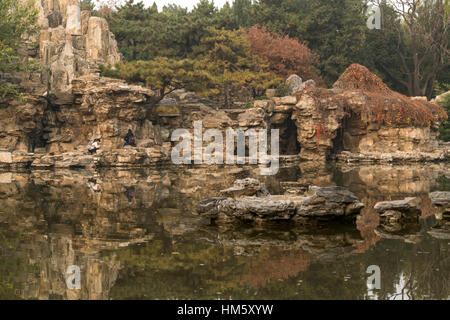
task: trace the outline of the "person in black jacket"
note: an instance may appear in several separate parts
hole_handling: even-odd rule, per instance
[[[128,145],[131,146],[136,147],[136,144],[134,135],[131,129],[129,129],[127,134],[126,135],[124,139],[125,140],[124,147]]]

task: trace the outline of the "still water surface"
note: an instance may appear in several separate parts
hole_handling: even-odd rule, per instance
[[[391,166],[319,167],[315,165],[301,164],[283,168],[276,177],[260,177],[254,169],[228,168],[195,168],[125,171],[116,170],[92,171],[69,171],[0,172],[0,299],[448,299],[450,294],[450,224],[437,219],[427,193],[437,190],[450,191],[450,168],[449,164]],[[339,185],[347,187],[357,195],[366,207],[355,223],[320,223],[314,226],[295,226],[288,223],[280,223],[261,226],[239,225],[218,226],[192,214],[195,203],[204,198],[218,195],[218,191],[231,186],[235,178],[254,177],[260,179],[271,193],[299,192],[308,185]],[[377,201],[401,199],[407,196],[421,197],[423,210],[420,223],[396,228],[380,226],[378,214],[371,209]],[[381,290],[368,289],[366,269],[371,265],[378,265],[381,271]],[[67,268],[73,265],[80,267],[81,287],[78,291],[66,286]]]

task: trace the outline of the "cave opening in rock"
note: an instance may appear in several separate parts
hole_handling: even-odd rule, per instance
[[[328,158],[332,158],[336,155],[344,151],[344,137],[347,124],[347,121],[345,117],[343,118],[341,127],[337,130],[336,136],[332,141],[332,147],[329,154],[328,153]]]
[[[298,141],[297,134],[297,128],[294,121],[291,118],[291,113],[286,119],[285,119],[283,123],[276,125],[271,126],[274,129],[279,129],[280,141],[279,149],[280,155],[298,155],[300,152],[300,145]]]
[[[28,137],[27,142],[26,140],[27,151],[31,153],[33,153],[35,152],[37,148],[45,148],[46,146],[46,141],[43,137],[42,133],[38,134],[36,134]]]
[[[366,135],[366,129],[367,125],[361,120],[361,116],[351,111],[347,114],[346,114],[342,120],[340,128],[336,132],[336,137],[332,141],[332,147],[330,151],[329,157],[333,157],[343,151],[359,152],[359,144],[362,136]]]

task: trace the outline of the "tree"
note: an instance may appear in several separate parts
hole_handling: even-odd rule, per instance
[[[156,100],[160,100],[174,90],[181,88],[194,91],[203,96],[213,97],[221,93],[225,98],[224,104],[229,104],[233,101],[230,92],[231,88],[238,86],[249,86],[259,91],[278,84],[282,81],[271,73],[268,66],[257,56],[252,54],[250,46],[243,36],[243,32],[238,30],[232,31],[208,28],[209,35],[202,38],[200,44],[194,48],[193,55],[196,59],[170,59],[166,57],[158,57],[149,61],[139,61],[116,64],[115,69],[108,67],[102,67],[102,75],[118,77],[131,82],[143,82],[149,87],[159,93]]]
[[[156,36],[155,30],[158,31],[158,28],[152,28],[153,26],[149,23],[154,15],[154,13],[148,9],[145,8],[142,2],[135,4],[133,0],[128,0],[125,4],[105,17],[108,21],[111,31],[114,33],[117,40],[119,48],[124,56],[128,60],[135,60],[139,59],[148,60],[153,54],[153,50],[157,51],[157,48],[152,48],[151,45],[154,41],[155,34]]]
[[[447,4],[442,0],[392,0],[387,3],[398,15],[401,20],[401,24],[390,25],[386,25],[387,28],[393,28],[397,36],[397,52],[400,62],[400,75],[394,78],[406,88],[410,96],[426,96],[431,99],[433,92],[433,86],[435,81],[443,70],[447,70],[450,65],[449,34],[450,17],[446,9]]]
[[[367,28],[365,31],[365,39],[362,51],[358,60],[360,64],[365,66],[374,73],[381,77],[386,84],[392,89],[407,95],[407,89],[396,79],[401,78],[401,71],[399,67],[401,64],[400,57],[398,54],[398,35],[394,30],[400,26],[401,22],[396,12],[389,6],[382,2],[379,6],[381,13],[381,29],[371,29]]]
[[[164,6],[159,12],[155,4],[147,9],[142,1],[136,3],[132,0],[128,0],[124,4],[104,17],[109,21],[110,30],[115,34],[121,52],[128,61],[141,60],[150,60],[162,55],[171,58],[187,58],[193,47],[199,44],[201,39],[206,35],[208,27],[217,25],[224,26],[229,24],[223,19],[219,18],[219,13],[212,2],[205,0],[200,1],[190,13],[184,8],[174,5]]]
[[[450,120],[445,120],[441,125],[440,130],[440,136],[439,138],[444,141],[450,141]],[[449,119],[450,119],[450,94],[445,97],[445,99],[440,104],[446,111],[448,115]]]
[[[267,60],[271,71],[280,76],[285,78],[292,74],[296,74],[300,76],[304,79],[313,79],[319,82],[320,78],[317,74],[318,72],[313,66],[319,63],[318,56],[310,50],[305,42],[301,43],[296,39],[291,38],[287,35],[283,37],[273,33],[268,32],[266,28],[255,25],[246,32],[244,36],[251,45],[252,53],[257,55]]]
[[[234,30],[239,28],[239,25],[238,25],[236,20],[234,11],[232,6],[227,2],[226,2],[222,8],[218,11],[216,24],[215,28],[221,29],[223,28],[229,30]]]
[[[250,19],[252,7],[252,1],[250,0],[234,0],[233,2],[232,9],[234,17],[236,22],[236,26],[241,27],[246,27],[246,28],[251,26],[251,19]]]
[[[26,58],[19,55],[19,50],[23,43],[23,38],[34,35],[38,31],[37,20],[38,11],[36,10],[32,1],[25,3],[15,0],[2,0],[0,3],[0,26],[0,76],[4,76],[10,73],[28,71],[34,67],[34,63]],[[4,97],[8,95],[18,96],[19,94],[15,85],[7,81],[0,81],[0,96]]]
[[[448,119],[443,121],[442,122],[440,128],[440,134],[439,138],[444,141],[450,141],[450,84],[441,84],[436,81],[434,88],[434,92],[437,97],[435,102],[439,104],[440,106],[444,108],[448,115]]]
[[[323,77],[327,84],[331,85],[348,66],[358,60],[361,54],[361,49],[364,42],[364,33],[366,29],[366,18],[364,14],[366,9],[365,2],[358,0],[338,0],[334,1],[322,0],[317,0],[313,1],[307,1],[307,6],[304,13],[300,17],[298,21],[295,36],[300,39],[308,42],[310,48],[320,56],[320,69]]]
[[[95,2],[94,4],[93,0],[81,0],[80,5],[81,10],[88,10],[93,11],[95,8]]]
[[[220,30],[209,28],[209,36],[203,38],[199,46],[194,49],[193,56],[200,55],[198,59],[195,60],[194,71],[199,74],[205,75],[207,82],[200,94],[211,96],[221,94],[224,98],[224,105],[230,105],[233,99],[232,94],[232,88],[237,87],[248,86],[254,88],[254,95],[272,86],[278,85],[281,81],[270,71],[269,67],[259,56],[252,54],[250,45],[244,37],[242,30],[229,31],[224,29]]]
[[[267,27],[269,31],[307,42],[310,49],[320,56],[320,71],[327,85],[331,85],[348,66],[359,59],[364,39],[367,18],[365,17],[366,5],[363,0],[277,0],[261,0],[256,3],[251,20],[256,24]]]
[[[125,63],[117,63],[113,69],[109,66],[100,66],[102,75],[124,79],[130,82],[142,82],[153,90],[157,92],[154,103],[156,103],[176,89],[187,88],[196,90],[198,85],[202,85],[203,81],[193,73],[193,61],[186,59],[170,59],[166,57],[159,57],[148,61],[136,61]]]

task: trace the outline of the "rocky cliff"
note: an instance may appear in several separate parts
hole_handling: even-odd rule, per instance
[[[194,120],[203,120],[203,130],[214,128],[224,131],[228,128],[253,129],[280,129],[280,153],[298,159],[323,161],[331,157],[349,161],[371,160],[376,161],[403,161],[446,160],[449,155],[449,146],[441,145],[437,139],[439,122],[447,117],[443,109],[437,105],[420,99],[411,99],[390,90],[382,81],[363,66],[353,64],[342,75],[332,89],[317,88],[312,81],[303,82],[299,77],[290,77],[288,83],[292,88],[292,95],[254,101],[252,108],[218,109],[215,102],[200,98],[193,93],[178,89],[156,105],[155,93],[150,89],[99,76],[97,68],[100,63],[114,63],[121,59],[114,36],[103,18],[91,16],[90,11],[80,11],[79,0],[44,0],[36,3],[42,28],[38,37],[26,41],[31,44],[25,54],[40,58],[42,67],[39,71],[15,77],[27,94],[26,101],[9,100],[0,102],[0,167],[38,167],[149,166],[169,159],[171,146],[170,131],[180,128],[192,129]],[[101,151],[94,156],[86,154],[86,146],[93,138],[101,138]],[[122,148],[123,138],[130,128],[136,134],[136,148]]]
[[[39,47],[39,54],[42,64],[41,83],[48,89],[47,93],[53,102],[57,104],[72,103],[71,89],[73,80],[81,76],[90,74],[96,71],[99,63],[108,63],[113,64],[121,60],[114,36],[109,30],[108,24],[104,18],[92,16],[90,11],[80,11],[80,0],[46,0],[35,2],[40,13],[39,24],[43,27],[37,40]]]

